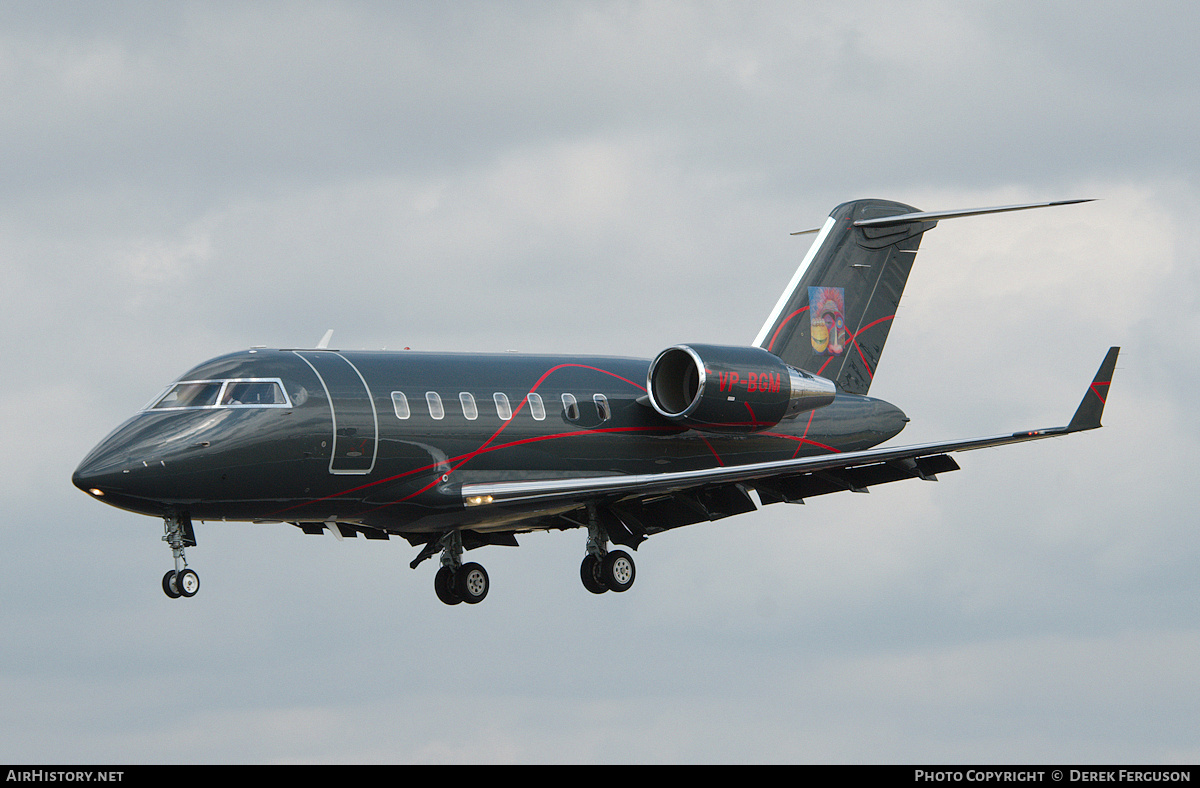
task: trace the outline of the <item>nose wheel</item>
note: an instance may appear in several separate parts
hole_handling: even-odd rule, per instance
[[[198,592],[200,585],[198,574],[186,566],[185,547],[197,545],[189,515],[177,515],[173,514],[164,518],[165,535],[161,538],[170,546],[175,562],[175,569],[169,571],[163,576],[162,583],[163,592],[170,598],[175,599],[182,597],[190,598]]]
[[[193,570],[189,568],[179,572],[171,570],[164,575],[162,582],[162,587],[167,596],[174,599],[182,597],[189,598],[195,595],[199,589],[199,581],[198,574]]]

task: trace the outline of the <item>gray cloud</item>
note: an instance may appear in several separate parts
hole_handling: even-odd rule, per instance
[[[394,4],[390,3],[10,5],[0,12],[0,272],[6,449],[0,464],[6,519],[0,526],[0,759],[16,762],[714,762],[781,761],[1196,762],[1198,616],[1189,470],[1196,439],[1197,260],[1189,238],[1200,214],[1195,147],[1198,13],[1185,4],[930,3],[911,4]],[[837,202],[871,195],[933,209],[1088,196],[1100,201],[1049,211],[944,222],[926,238],[873,389],[914,418],[902,442],[1050,426],[1066,420],[1109,344],[1125,347],[1102,432],[968,455],[941,481],[818,500],[655,536],[640,549],[637,588],[595,599],[578,585],[579,533],[531,534],[520,549],[481,550],[494,590],[478,609],[444,609],[406,544],[308,538],[289,526],[204,524],[189,558],[205,578],[203,593],[183,605],[156,588],[170,560],[157,522],[96,505],[69,486],[70,471],[90,447],[176,375],[205,358],[243,346],[311,344],[329,327],[344,347],[642,354],[682,341],[749,342],[808,245],[787,232],[817,225]]]

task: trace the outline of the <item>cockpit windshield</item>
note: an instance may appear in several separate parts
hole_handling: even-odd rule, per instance
[[[287,405],[280,383],[270,381],[256,381],[252,382],[238,381],[228,381],[221,399],[221,405]]]
[[[182,381],[175,384],[148,409],[158,410],[208,408],[282,407],[287,408],[292,406],[281,381],[277,379],[242,379],[191,381]]]

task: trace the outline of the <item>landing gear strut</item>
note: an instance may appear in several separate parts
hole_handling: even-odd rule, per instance
[[[461,557],[463,550],[460,532],[456,530],[448,533],[441,541],[442,547],[441,566],[435,576],[434,586],[438,598],[445,604],[454,605],[464,602],[471,604],[477,604],[485,598],[490,587],[490,583],[486,570],[478,563],[461,563]]]
[[[172,514],[164,517],[164,526],[165,534],[162,538],[171,548],[175,564],[175,568],[164,575],[162,581],[162,588],[169,598],[190,598],[198,592],[200,584],[198,574],[187,566],[184,547],[197,545],[189,515]]]
[[[599,594],[609,591],[624,592],[632,586],[636,575],[636,569],[632,556],[621,550],[608,551],[607,546],[609,539],[608,534],[600,522],[594,507],[589,507],[589,518],[587,548],[587,553],[581,565],[580,572],[582,583],[589,592]]]

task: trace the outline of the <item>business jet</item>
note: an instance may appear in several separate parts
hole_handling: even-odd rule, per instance
[[[587,534],[580,580],[592,593],[625,592],[634,584],[636,568],[629,550],[662,531],[755,511],[760,504],[799,503],[810,497],[909,479],[932,480],[959,467],[952,454],[1099,428],[1119,348],[1111,348],[1066,426],[899,447],[880,446],[900,432],[908,420],[898,407],[867,395],[923,235],[944,219],[1071,204],[1082,200],[936,212],[873,198],[844,203],[833,210],[757,335],[749,345],[674,344],[652,358],[354,351],[329,348],[330,333],[314,348],[253,348],[208,360],[181,376],[89,453],[72,476],[74,485],[102,503],[161,519],[175,565],[161,579],[169,598],[193,597],[200,577],[187,563],[186,548],[196,546],[196,522],[290,523],[308,534],[406,540],[418,550],[412,568],[436,555],[435,594],[447,605],[480,603],[491,588],[487,570],[462,554],[485,545],[516,545],[518,535],[532,531],[579,529]]]

